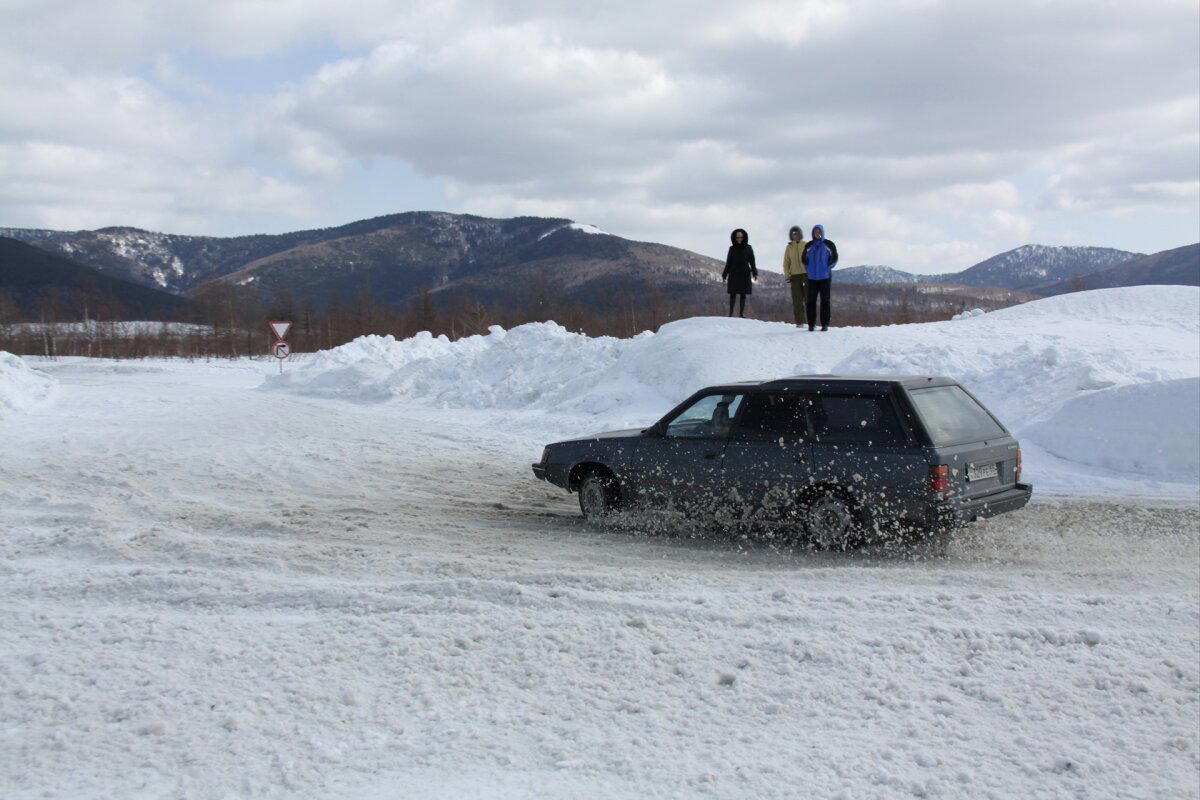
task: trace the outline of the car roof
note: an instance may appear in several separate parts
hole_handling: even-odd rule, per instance
[[[874,387],[880,388],[897,385],[910,389],[949,385],[958,385],[954,379],[944,376],[869,374],[811,374],[791,376],[763,381],[752,381],[734,382],[711,387],[708,389],[742,389],[748,387],[793,388],[826,388],[841,385],[852,385],[857,388]]]

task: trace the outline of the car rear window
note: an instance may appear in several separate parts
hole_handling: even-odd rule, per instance
[[[1003,437],[1006,433],[996,420],[976,401],[959,386],[943,386],[916,390],[910,392],[914,405],[932,440],[934,445],[947,445]]]

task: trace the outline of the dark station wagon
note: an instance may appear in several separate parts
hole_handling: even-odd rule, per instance
[[[946,377],[813,375],[715,386],[700,390],[647,429],[603,433],[548,445],[533,470],[537,477],[578,494],[583,516],[597,521],[621,509],[674,509],[692,517],[704,513],[736,520],[779,523],[823,548],[847,548],[870,538],[906,531],[941,534],[960,524],[1024,507],[1031,496],[1031,485],[1021,483],[1021,452],[1017,441],[979,401],[955,381]]]

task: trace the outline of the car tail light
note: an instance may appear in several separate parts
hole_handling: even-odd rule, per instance
[[[1020,482],[1022,471],[1022,451],[1018,448],[1016,452],[1016,458],[1014,474],[1014,482]]]
[[[549,455],[549,448],[545,447],[542,452],[540,462],[543,464],[547,462]]]
[[[942,499],[946,499],[949,491],[949,467],[946,465],[931,465],[929,469],[929,491],[937,495]]]

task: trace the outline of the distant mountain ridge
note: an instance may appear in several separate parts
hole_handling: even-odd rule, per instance
[[[1200,243],[1147,255],[1106,248],[1025,246],[997,255],[960,272],[926,275],[918,275],[884,266],[850,267],[837,271],[839,282],[867,285],[890,285],[935,284],[949,286],[999,287],[1043,297],[1075,291],[1137,285],[1200,285]]]
[[[995,286],[1037,293],[1037,287],[1115,266],[1146,254],[1101,247],[1049,246],[1032,244],[1022,246],[987,259],[960,272],[937,276],[937,282],[974,286]]]
[[[934,274],[916,274],[884,266],[851,267],[837,270],[839,282],[872,285],[928,283],[958,286],[996,287],[1042,295],[1041,288],[1112,268],[1146,256],[1139,253],[1099,247],[1049,246],[1030,244],[996,255],[958,272]]]
[[[82,318],[86,309],[90,315],[114,318],[151,319],[169,318],[186,310],[190,303],[186,299],[166,292],[112,277],[87,266],[8,237],[0,237],[0,292],[12,300],[23,315],[31,315],[41,309],[54,311],[57,321]]]
[[[1084,290],[1122,287],[1136,285],[1179,285],[1200,286],[1200,242],[1130,260],[1119,265],[1080,276],[1076,276],[1037,288],[1037,294],[1048,296]]]
[[[858,265],[860,266],[842,267],[836,269],[836,275],[838,283],[849,283],[859,285],[914,284],[926,281],[929,276],[918,275],[882,265]]]
[[[64,232],[30,229],[0,229],[4,233],[47,251],[85,263],[109,275],[181,294],[201,294],[226,285],[248,287],[320,304],[366,290],[383,303],[408,299],[424,288],[439,294],[469,293],[480,300],[520,301],[524,295],[563,294],[588,302],[609,300],[614,291],[634,291],[651,284],[665,289],[700,286],[717,282],[723,265],[715,259],[664,245],[628,240],[564,218],[523,217],[500,219],[436,212],[409,212],[353,222],[343,226],[282,234],[222,238],[165,234],[127,228]]]
[[[0,228],[1,233],[114,277],[189,297],[226,286],[246,287],[319,304],[364,291],[383,302],[395,303],[414,296],[423,288],[440,297],[468,296],[486,302],[521,303],[525,297],[552,293],[586,302],[610,303],[617,294],[641,292],[652,286],[670,292],[705,291],[720,279],[721,261],[667,245],[631,241],[564,218],[521,217],[502,219],[428,211],[386,215],[333,227],[278,234],[229,237],[175,235],[119,226],[80,232]],[[1029,245],[998,254],[960,271],[935,275],[918,275],[882,265],[843,266],[835,275],[840,283],[873,286],[933,284],[1043,294],[1070,290],[1081,278],[1150,256],[1111,248]]]
[[[405,218],[437,212],[409,212],[356,221],[341,226],[277,234],[261,234],[231,237],[198,236],[162,233],[129,227],[110,227],[89,231],[58,231],[39,229],[0,228],[0,235],[17,239],[88,265],[108,274],[179,294],[185,294],[206,281],[225,275],[254,261],[301,246],[371,234],[402,223]]]

